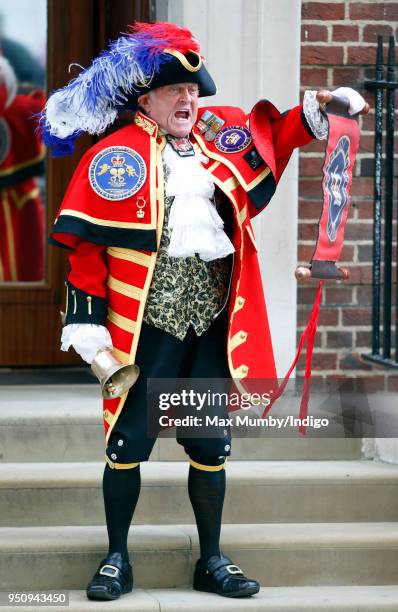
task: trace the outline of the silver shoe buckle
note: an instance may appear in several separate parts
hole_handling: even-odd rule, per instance
[[[232,564],[226,566],[226,570],[231,574],[240,574],[244,575],[243,574],[242,570],[236,565]]]
[[[117,567],[108,564],[104,564],[101,568],[99,572],[102,575],[113,577],[116,577],[120,571]]]

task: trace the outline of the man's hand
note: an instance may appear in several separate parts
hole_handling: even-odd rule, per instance
[[[326,104],[332,101],[333,93],[337,97],[344,98],[346,99],[351,111],[353,110],[353,99],[355,95],[356,100],[354,101],[358,102],[358,96],[361,98],[360,94],[354,90],[350,88],[339,88],[333,92],[326,90],[319,90],[316,95],[316,98],[321,107],[322,110],[324,110]],[[360,114],[365,115],[369,112],[370,108],[369,104],[362,98],[363,102],[363,106],[361,110],[352,112],[349,113],[354,115],[357,111]]]

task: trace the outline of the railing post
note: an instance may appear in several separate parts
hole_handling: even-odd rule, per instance
[[[387,359],[391,359],[391,312],[392,290],[392,233],[393,211],[393,184],[394,162],[394,114],[395,92],[395,88],[387,88],[386,136],[386,168],[385,191],[385,213],[384,236],[384,292],[383,315],[383,357]],[[395,80],[395,44],[394,37],[390,36],[389,43],[387,77],[387,81],[392,84]]]
[[[372,290],[373,294],[372,307],[372,354],[376,355],[380,355],[380,318],[381,296],[381,219],[382,193],[382,143],[383,121],[383,107],[384,91],[380,86],[375,93],[375,142],[374,146],[375,162],[374,191],[374,216],[373,239],[373,282]],[[383,78],[383,37],[378,35],[376,63],[376,80],[380,82]]]

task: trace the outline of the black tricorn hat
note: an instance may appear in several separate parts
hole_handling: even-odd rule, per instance
[[[178,51],[165,48],[164,53],[173,56],[171,60],[161,65],[160,69],[146,86],[140,87],[137,92],[128,93],[128,100],[122,108],[130,108],[138,103],[137,101],[140,96],[161,86],[183,83],[194,83],[198,85],[200,97],[216,95],[217,89],[216,85],[205,66],[204,61],[200,54],[195,51],[189,51],[184,54]]]

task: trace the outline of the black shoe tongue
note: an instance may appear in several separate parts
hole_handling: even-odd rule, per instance
[[[114,565],[117,567],[121,568],[124,564],[128,563],[129,558],[123,555],[119,552],[113,552],[115,553],[108,554],[108,555],[105,560],[106,565],[107,564]]]

